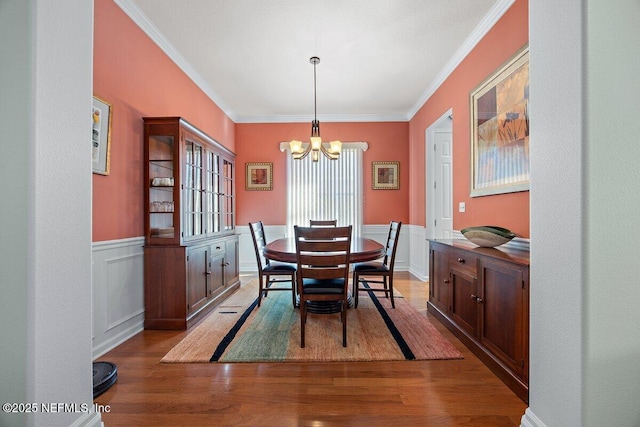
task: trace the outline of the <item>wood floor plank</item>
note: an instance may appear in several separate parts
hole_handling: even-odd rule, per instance
[[[253,427],[270,426],[391,426],[518,426],[527,406],[441,324],[425,312],[429,286],[406,273],[398,273],[394,280],[395,288],[436,326],[439,331],[461,351],[465,359],[422,361],[302,363],[174,364],[161,364],[160,359],[188,333],[181,331],[144,331],[100,358],[115,363],[118,368],[118,382],[94,401],[100,405],[109,405],[109,412],[101,413],[105,426],[249,426]]]

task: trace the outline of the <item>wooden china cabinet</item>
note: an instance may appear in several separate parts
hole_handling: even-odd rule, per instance
[[[478,247],[465,240],[431,240],[430,245],[430,259],[428,312],[435,316],[469,348],[507,385],[524,401],[528,403],[529,339],[529,252],[506,247],[494,248]]]
[[[148,117],[144,119],[145,234],[144,271],[145,329],[186,329],[228,296],[239,286],[238,257],[238,238],[235,234],[235,154],[180,117]]]

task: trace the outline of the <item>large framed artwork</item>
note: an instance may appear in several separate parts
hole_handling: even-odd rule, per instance
[[[110,163],[111,126],[112,108],[110,104],[94,95],[92,110],[92,157],[93,173],[104,175],[109,175]]]
[[[529,190],[530,171],[529,166],[529,120],[528,113],[529,91],[529,54],[528,46],[521,50],[476,88],[470,95],[471,111],[471,197],[514,192]]]
[[[273,189],[272,174],[273,164],[270,162],[261,162],[257,163],[246,163],[246,167],[245,190],[256,190],[269,191]]]

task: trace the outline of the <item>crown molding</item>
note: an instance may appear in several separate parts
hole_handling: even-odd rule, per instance
[[[320,123],[341,122],[404,122],[408,121],[407,115],[401,114],[390,114],[386,115],[378,114],[335,114],[331,115],[318,115],[318,119]],[[280,115],[258,116],[238,116],[234,121],[237,123],[284,123],[311,122],[313,118],[310,114],[305,115]]]
[[[208,84],[205,80],[153,24],[132,0],[114,0],[114,3],[124,11],[136,25],[142,29],[160,48],[234,123],[287,123],[312,121],[310,115],[276,115],[254,116],[237,116],[228,105]],[[513,4],[516,0],[500,0],[492,8],[441,71],[409,111],[405,114],[361,114],[327,115],[317,117],[322,122],[405,122],[411,119],[435,92],[438,88],[502,16]]]
[[[499,0],[492,8],[489,12],[482,20],[436,77],[407,114],[408,120],[411,119],[460,64],[464,59],[513,4],[516,0]]]
[[[131,0],[114,0],[114,3],[124,11],[136,25],[142,29],[180,69],[213,101],[232,121],[236,122],[235,114],[219,95],[209,86],[205,80],[153,24],[136,4]]]

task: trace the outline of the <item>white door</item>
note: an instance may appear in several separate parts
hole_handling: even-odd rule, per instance
[[[436,130],[433,135],[433,172],[434,176],[431,201],[433,205],[433,237],[437,239],[448,239],[452,238],[452,230],[453,226],[452,217],[453,212],[452,189],[452,134],[450,130]]]
[[[451,239],[453,234],[453,223],[452,219],[453,209],[452,168],[453,164],[452,145],[452,110],[448,110],[426,130],[425,138],[425,150],[426,156],[425,163],[428,169],[426,176],[426,192],[425,199],[427,204],[426,213],[426,237],[432,239]]]

